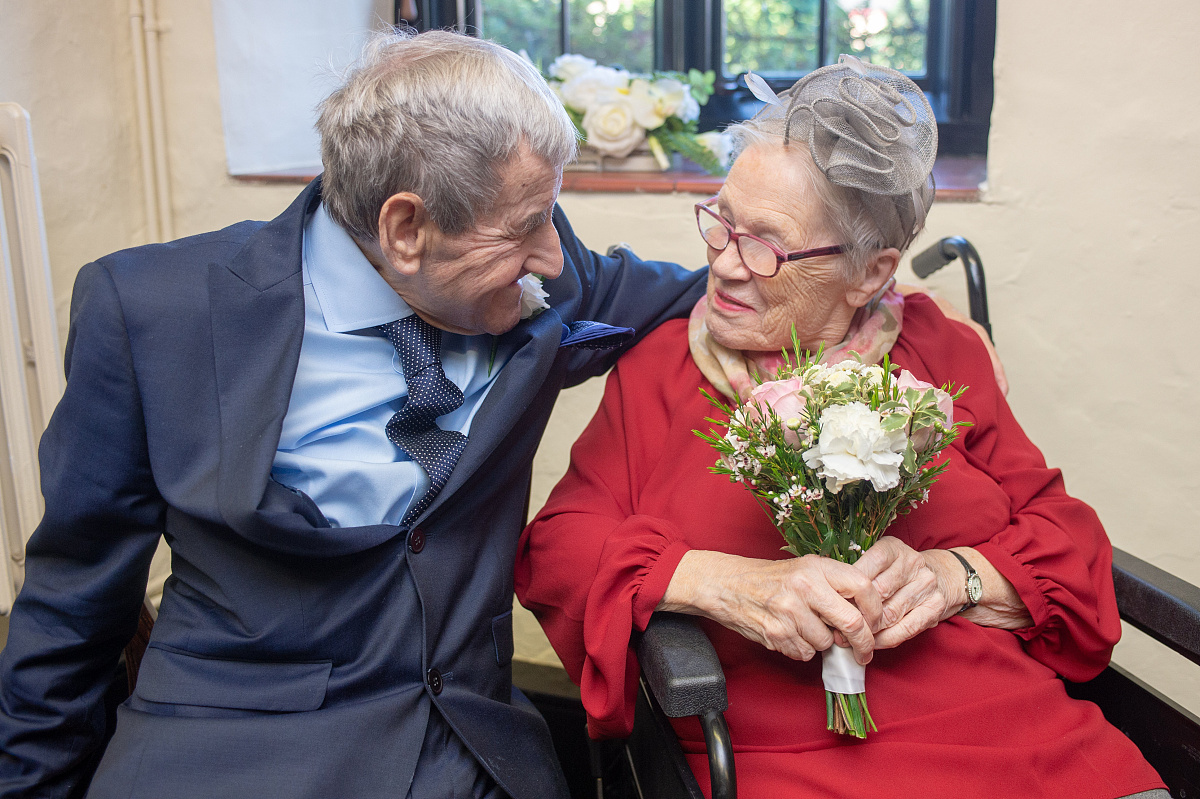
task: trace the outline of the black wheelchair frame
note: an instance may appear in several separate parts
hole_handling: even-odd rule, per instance
[[[707,741],[712,799],[736,799],[736,772],[729,732],[722,715],[728,705],[724,675],[712,644],[691,617],[656,612],[637,644],[641,670],[634,731],[627,740],[616,742],[587,740],[589,779],[576,781],[578,795],[600,799],[655,798],[703,799],[703,794],[669,722],[670,717],[698,716]],[[1109,721],[1133,741],[1166,782],[1173,798],[1200,797],[1200,718],[1119,666],[1111,664],[1100,676],[1086,683],[1066,684],[1069,695],[1095,702]],[[1120,618],[1195,663],[1200,665],[1200,588],[1116,548],[1113,569]],[[966,270],[970,316],[991,335],[982,262],[975,248],[962,237],[946,238],[913,258],[913,271],[922,279],[956,259],[961,259]],[[581,734],[579,710],[567,713],[571,723],[555,725],[561,754],[572,748],[569,740]],[[547,697],[534,690],[530,695],[541,708],[558,714],[560,721],[572,700],[557,699],[558,706],[547,708]],[[569,774],[583,766],[583,756],[563,758]]]

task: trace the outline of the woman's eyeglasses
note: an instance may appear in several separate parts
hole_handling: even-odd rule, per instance
[[[736,244],[741,260],[751,272],[764,277],[772,277],[776,275],[784,263],[823,256],[840,254],[845,251],[843,246],[836,245],[791,252],[785,252],[766,241],[753,235],[735,232],[730,224],[718,214],[714,207],[717,197],[694,206],[700,232],[708,246],[722,252],[732,241]]]

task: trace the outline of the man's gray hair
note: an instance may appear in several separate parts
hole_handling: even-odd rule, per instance
[[[445,31],[421,33],[391,31],[374,35],[342,85],[320,104],[318,121],[324,170],[323,201],[332,218],[353,235],[367,241],[377,241],[379,214],[386,199],[399,192],[412,192],[422,199],[434,223],[449,236],[472,229],[480,215],[490,211],[502,187],[501,168],[523,146],[553,166],[561,166],[574,157],[577,133],[562,105],[530,62],[495,43]]]

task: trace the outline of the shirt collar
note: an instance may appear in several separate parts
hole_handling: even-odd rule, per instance
[[[305,225],[303,240],[303,269],[306,281],[310,283],[320,305],[326,328],[331,332],[339,333],[369,328],[409,316],[414,312],[374,268],[349,234],[332,219],[322,202]]]

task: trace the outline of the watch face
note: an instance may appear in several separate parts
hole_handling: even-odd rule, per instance
[[[982,596],[982,586],[980,577],[976,574],[972,574],[968,577],[967,584],[967,591],[969,599],[971,603],[978,603]]]

